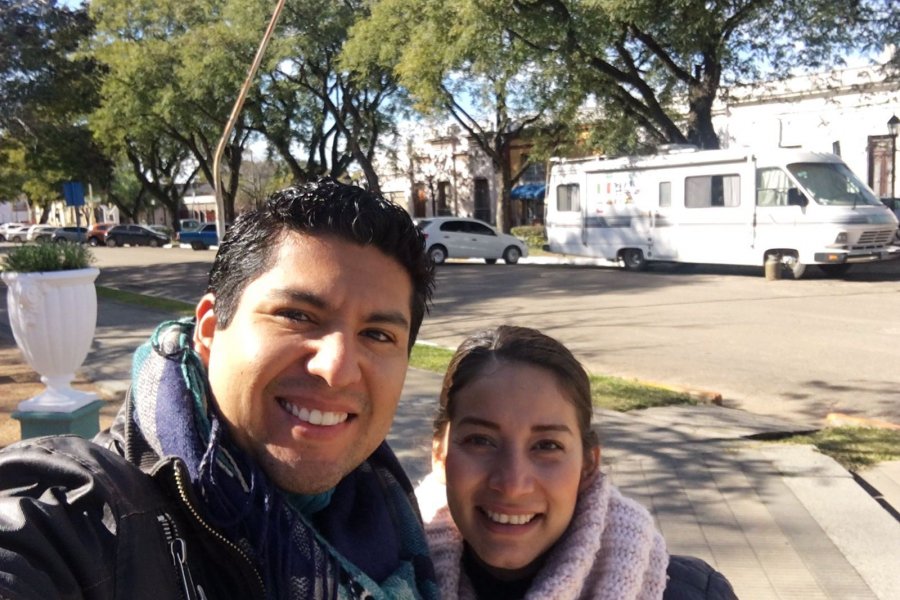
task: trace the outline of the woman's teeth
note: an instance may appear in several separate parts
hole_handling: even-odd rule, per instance
[[[485,513],[491,521],[501,524],[519,525],[523,525],[528,523],[535,518],[536,514],[509,515],[501,513],[497,513],[489,511],[485,511]]]

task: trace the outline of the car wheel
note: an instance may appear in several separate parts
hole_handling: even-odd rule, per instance
[[[428,250],[428,254],[434,264],[437,265],[443,264],[447,258],[447,249],[440,245],[434,245]]]
[[[491,265],[496,263],[497,261],[497,259],[493,258],[485,258],[485,263]]]
[[[22,237],[23,236],[13,236],[12,240],[11,241],[13,242],[20,243],[24,241]]]
[[[93,237],[89,238],[88,243],[91,247],[95,247],[99,245],[99,241],[96,237]]]
[[[633,271],[643,271],[646,267],[646,262],[643,253],[640,249],[626,249],[621,252],[620,257],[626,270]]]
[[[159,241],[155,239],[150,239],[148,243],[149,243],[149,246],[155,248],[159,246]]]
[[[107,238],[106,245],[109,247],[115,247],[119,244],[118,243],[116,238],[110,237],[112,238]]]
[[[192,241],[190,245],[193,250],[197,250],[197,251],[206,249],[205,245],[202,242],[198,241]]]
[[[522,254],[521,250],[517,247],[511,246],[505,250],[503,254],[503,258],[506,264],[516,264],[520,258]]]

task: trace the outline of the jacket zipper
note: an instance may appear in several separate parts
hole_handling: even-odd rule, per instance
[[[261,593],[260,597],[265,597],[265,585],[260,574],[253,564],[251,560],[241,548],[229,540],[223,535],[208,524],[200,515],[189,500],[185,487],[183,475],[177,464],[173,465],[177,489],[183,504],[186,506],[193,517],[208,533],[223,544],[235,551],[239,556],[243,558],[247,565],[255,575]]]
[[[174,564],[179,571],[183,590],[186,600],[197,600],[197,589],[194,584],[190,571],[187,564],[187,546],[185,541],[179,534],[173,518],[168,513],[161,513],[157,518],[161,525],[168,544],[171,556]]]

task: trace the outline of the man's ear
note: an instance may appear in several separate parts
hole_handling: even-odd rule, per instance
[[[444,434],[439,437],[435,437],[432,442],[432,469],[437,478],[441,483],[446,485],[446,463],[447,433],[450,426],[446,425],[444,430]]]
[[[586,454],[582,470],[579,486],[579,493],[590,486],[599,474],[600,470],[599,468],[600,464],[601,450],[599,445],[594,445]]]
[[[195,351],[199,354],[204,364],[208,367],[212,343],[216,330],[217,320],[214,309],[215,305],[215,296],[210,293],[206,293],[198,303],[195,309],[196,322],[193,339]]]

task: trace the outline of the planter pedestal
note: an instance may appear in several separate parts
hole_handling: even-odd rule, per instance
[[[7,304],[11,327],[17,344],[29,365],[41,376],[41,381],[48,387],[42,393],[19,404],[13,416],[22,423],[22,438],[55,433],[76,433],[90,438],[97,433],[99,426],[98,412],[101,405],[96,394],[75,390],[70,385],[76,370],[84,360],[90,348],[96,324],[97,304],[94,282],[99,272],[95,267],[75,270],[31,273],[3,272],[0,276],[8,287]]]
[[[18,410],[13,412],[11,416],[20,422],[21,432],[21,439],[25,439],[51,435],[73,434],[88,439],[93,438],[99,431],[99,412],[105,402],[98,400],[94,400],[88,404],[70,412],[50,412],[27,410]]]

